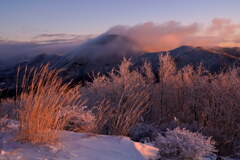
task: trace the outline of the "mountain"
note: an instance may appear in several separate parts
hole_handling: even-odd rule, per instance
[[[69,63],[66,67],[66,74],[70,75],[74,79],[80,79],[89,80],[89,74],[94,74],[99,72],[105,74],[111,71],[113,67],[117,66],[122,62],[123,57],[130,58],[136,57],[141,54],[137,47],[137,46],[133,40],[125,36],[113,34],[106,34],[90,40],[86,42],[80,46],[74,51],[68,54],[65,58],[68,59]]]
[[[141,56],[140,56],[134,61],[139,65],[141,65],[145,59],[146,59],[151,62],[154,71],[156,71],[158,67],[159,63],[159,59],[158,58],[160,54],[167,54],[171,55],[174,59],[179,69],[187,65],[192,65],[196,68],[200,64],[206,69],[213,73],[219,72],[221,70],[225,70],[234,65],[240,66],[240,49],[238,48],[219,48],[221,47],[213,48],[196,47],[188,46],[182,46],[173,50],[167,51],[150,53],[146,53]]]
[[[179,69],[187,65],[192,65],[195,67],[201,64],[206,69],[213,73],[215,73],[221,70],[225,70],[234,65],[240,66],[240,48],[225,48],[217,47],[207,48],[201,47],[183,46],[169,51],[165,51],[146,53],[142,53],[137,47],[136,43],[131,39],[125,36],[104,34],[96,38],[88,40],[73,51],[62,56],[42,54],[16,62],[17,63],[9,65],[6,63],[0,65],[0,89],[7,89],[8,94],[14,95],[16,76],[18,67],[24,68],[25,66],[32,67],[37,67],[43,64],[49,64],[50,68],[63,69],[61,76],[65,78],[68,77],[68,80],[73,79],[73,82],[87,81],[91,81],[91,76],[97,73],[106,74],[111,71],[113,67],[117,67],[121,62],[124,57],[131,58],[135,67],[141,66],[146,59],[152,64],[154,73],[157,73],[159,62],[159,55],[164,54],[170,54],[174,59]],[[22,75],[23,71],[19,74]]]

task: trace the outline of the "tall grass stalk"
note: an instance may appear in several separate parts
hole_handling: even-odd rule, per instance
[[[64,128],[66,124],[70,117],[68,113],[64,111],[64,107],[68,105],[78,104],[77,100],[79,99],[80,95],[77,90],[78,86],[70,88],[70,83],[63,84],[63,79],[58,76],[60,70],[49,70],[49,66],[45,65],[35,69],[31,69],[25,68],[25,72],[21,83],[21,87],[18,92],[20,91],[22,92],[16,96],[19,100],[19,115],[20,125],[18,135],[19,140],[34,143],[53,143],[58,141],[60,133],[60,130]]]

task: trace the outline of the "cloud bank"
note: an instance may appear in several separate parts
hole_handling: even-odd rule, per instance
[[[157,51],[173,49],[182,45],[203,46],[225,46],[229,47],[234,46],[240,46],[239,40],[240,38],[240,24],[234,24],[230,19],[214,18],[209,25],[205,26],[199,23],[193,23],[189,25],[184,25],[179,22],[173,21],[169,21],[161,24],[157,24],[150,22],[145,23],[136,25],[131,27],[129,26],[118,25],[111,28],[105,34],[117,34],[127,36],[134,40],[139,46],[142,50],[147,51]]]

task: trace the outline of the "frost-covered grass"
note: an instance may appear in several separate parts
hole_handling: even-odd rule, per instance
[[[206,156],[213,155],[213,153],[217,151],[215,148],[215,142],[210,138],[205,137],[203,136],[199,133],[194,133],[189,131],[185,129],[176,128],[173,130],[167,130],[164,134],[164,136],[160,135],[156,138],[156,145],[159,149],[159,157],[163,160],[202,160],[206,159],[204,157]]]
[[[131,62],[125,59],[124,59],[118,70],[113,70],[108,77],[106,76],[98,76],[94,78],[92,83],[90,83],[85,87],[81,88],[82,93],[82,97],[87,99],[87,106],[96,106],[97,113],[96,114],[96,132],[99,133],[109,134],[116,135],[128,135],[131,129],[149,109],[151,103],[150,100],[150,90],[146,89],[147,83],[139,72],[135,71],[130,71]]]

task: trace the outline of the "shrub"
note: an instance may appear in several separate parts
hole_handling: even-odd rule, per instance
[[[64,107],[70,105],[78,104],[81,102],[77,102],[80,96],[78,89],[77,91],[78,86],[70,88],[70,83],[63,84],[63,80],[58,77],[59,70],[49,70],[48,65],[34,69],[28,70],[27,66],[25,69],[25,73],[22,80],[21,91],[17,98],[19,102],[19,115],[20,125],[18,135],[18,140],[34,143],[52,143],[56,142],[59,138],[60,130],[64,128],[70,117],[68,113],[63,112]]]
[[[128,135],[132,127],[137,123],[141,116],[146,113],[150,106],[150,87],[148,87],[147,79],[147,75],[152,75],[149,73],[145,74],[145,78],[140,72],[130,70],[131,65],[131,61],[124,59],[118,70],[113,70],[108,76],[98,76],[93,79],[93,83],[89,83],[86,87],[82,88],[83,97],[89,97],[87,102],[88,106],[96,106],[96,125],[97,127],[95,131],[99,133],[118,135]],[[143,70],[147,71],[146,66]]]
[[[156,145],[159,149],[159,157],[163,160],[203,160],[205,155],[206,156],[213,154],[213,152],[217,152],[214,146],[215,142],[210,139],[212,138],[207,138],[203,136],[199,133],[193,133],[185,129],[176,128],[173,130],[168,130],[165,132],[165,136],[159,135],[160,136],[156,138]]]
[[[4,129],[8,128],[8,123],[9,125],[10,120],[6,118],[7,116],[0,118],[0,134]],[[0,139],[1,141],[1,136]]]
[[[155,139],[158,135],[158,130],[152,125],[150,124],[140,123],[138,124],[131,129],[130,135],[129,135],[132,140],[144,143],[145,142],[150,142],[155,141]]]
[[[95,122],[96,124],[96,119],[95,115],[92,110],[89,110],[87,106],[68,106],[65,108],[66,112],[71,115],[71,117],[68,122],[65,128],[67,130],[77,132],[92,132],[96,127]]]
[[[14,119],[16,119],[18,115],[19,105],[19,101],[17,101],[13,99],[7,98],[9,99],[2,99],[0,105],[0,117],[6,117],[7,115],[7,118]]]
[[[135,87],[139,87],[137,86],[133,86],[130,89],[123,92],[116,106],[110,106],[108,102],[104,103],[104,101],[95,109],[97,109],[96,118],[96,131],[99,133],[115,135],[129,135],[131,129],[140,119],[142,115],[146,113],[147,110],[150,105],[148,92],[144,91],[144,90],[136,92],[134,91]]]
[[[240,116],[240,75],[239,77],[240,69],[238,68],[229,68],[229,70],[225,72],[220,72],[216,74],[211,74],[200,65],[195,69],[189,65],[177,70],[174,60],[168,55],[160,57],[159,76],[160,83],[154,83],[151,94],[152,107],[150,118],[151,122],[162,126],[163,124],[169,129],[173,123],[173,117],[177,117],[179,126],[190,126],[191,129],[200,131],[207,136],[212,136],[218,142],[219,154],[224,155],[233,155],[239,152],[240,134],[240,122],[238,117]]]
[[[135,92],[140,92],[143,90],[147,91],[145,92],[150,92],[150,85],[149,80],[152,80],[151,68],[150,64],[146,62],[144,66],[145,67],[141,67],[143,74],[139,73],[141,72],[137,70],[131,70],[129,69],[133,66],[130,60],[128,60],[124,59],[119,67],[119,69],[114,69],[110,72],[108,76],[98,74],[93,78],[93,82],[91,83],[87,83],[86,87],[81,88],[82,97],[86,99],[87,99],[87,106],[96,106],[100,105],[103,101],[108,101],[108,102],[111,107],[116,106],[117,106],[119,102],[123,95],[127,95],[130,90]],[[144,73],[145,76],[143,76]]]

